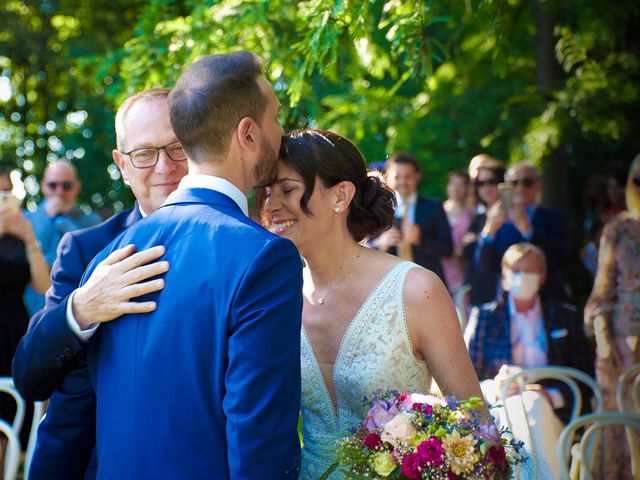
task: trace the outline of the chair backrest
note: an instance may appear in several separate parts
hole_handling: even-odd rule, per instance
[[[0,419],[0,431],[6,436],[8,440],[6,456],[3,468],[4,470],[4,478],[7,480],[14,480],[17,475],[19,465],[21,450],[19,435],[24,421],[25,411],[25,401],[18,393],[11,377],[0,377],[0,394],[7,394],[11,396],[16,404],[16,412],[13,418]]]
[[[454,302],[458,316],[463,333],[468,322],[468,309],[467,299],[471,291],[471,285],[465,284],[460,287],[456,292],[453,297]]]
[[[15,387],[12,377],[0,377],[0,391],[11,396],[16,403],[16,412],[13,419],[2,419],[10,424],[12,428],[18,436],[23,424],[25,415],[25,400],[20,395]]]
[[[636,363],[627,368],[618,378],[616,388],[616,398],[619,410],[622,412],[636,413],[640,413],[640,363]],[[626,394],[629,382],[633,382],[631,386],[631,405],[628,400]]]
[[[10,424],[4,420],[0,419],[0,434],[4,434],[8,440],[6,453],[3,468],[5,480],[16,480],[19,466],[20,456],[21,451],[19,439],[17,435]]]
[[[532,384],[542,380],[554,380],[562,382],[568,386],[572,393],[573,399],[570,421],[578,417],[582,411],[583,402],[582,393],[577,382],[587,385],[592,392],[595,400],[595,412],[601,412],[603,405],[603,398],[595,380],[587,374],[575,368],[555,366],[548,366],[530,369],[523,369],[509,376],[503,385],[501,397],[506,399],[510,384],[514,382],[519,385],[519,395],[521,411],[527,414],[522,395],[527,384]],[[532,448],[537,443],[533,441],[535,436],[528,418],[526,418],[525,429],[527,437],[525,443],[530,444]],[[506,408],[511,402],[505,402],[504,412],[508,427],[513,433],[514,427],[510,411],[512,407]],[[542,478],[538,461],[532,461],[534,479]],[[531,455],[536,456],[538,452],[532,451]],[[559,432],[561,427],[557,427],[554,431]],[[549,456],[553,456],[552,451],[548,451]]]
[[[31,427],[24,462],[24,478],[28,480],[30,467],[34,452],[37,436],[37,431],[40,423],[46,411],[48,400],[43,402],[35,402]]]
[[[571,476],[568,465],[573,439],[577,430],[590,425],[584,433],[579,446],[580,479],[591,480],[595,477],[591,469],[593,464],[590,460],[592,450],[591,446],[597,441],[598,431],[604,427],[614,425],[624,426],[627,430],[633,429],[640,434],[640,414],[612,412],[602,412],[582,416],[571,421],[563,430],[559,438],[556,451],[561,470],[561,480],[570,480]],[[638,465],[640,460],[640,451],[636,448],[631,450],[632,466],[634,478],[638,478],[634,465]]]

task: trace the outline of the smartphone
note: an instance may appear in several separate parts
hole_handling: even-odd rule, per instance
[[[19,204],[17,199],[14,195],[9,192],[4,192],[0,192],[0,208],[4,208],[6,207],[11,214],[15,214],[19,212]]]
[[[500,183],[498,187],[499,189],[502,206],[505,211],[508,211],[512,209],[514,205],[513,196],[513,186],[506,183]]]

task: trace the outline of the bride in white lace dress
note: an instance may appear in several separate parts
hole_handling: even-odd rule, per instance
[[[301,342],[303,446],[301,480],[316,480],[335,460],[336,440],[348,434],[350,428],[364,417],[363,398],[379,390],[394,389],[406,392],[429,392],[433,375],[442,392],[462,398],[481,395],[478,380],[469,359],[455,311],[448,292],[436,275],[417,265],[360,245],[361,239],[390,227],[393,220],[393,193],[375,176],[368,176],[363,158],[351,142],[333,132],[304,130],[290,133],[283,141],[277,181],[267,188],[263,213],[266,221],[276,233],[291,239],[305,258],[303,324]],[[330,479],[346,478],[341,472],[335,471]]]

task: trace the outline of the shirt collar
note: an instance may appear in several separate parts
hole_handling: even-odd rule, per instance
[[[510,317],[518,316],[522,317],[535,318],[539,317],[541,315],[540,304],[539,296],[537,296],[534,304],[532,308],[524,312],[518,312],[516,308],[515,304],[510,294],[507,294],[509,310]]]
[[[417,201],[418,196],[417,192],[412,193],[407,199],[407,205],[414,205]],[[396,196],[397,204],[398,206],[402,206],[405,203],[402,198],[398,193],[399,192],[394,192]]]
[[[248,216],[248,202],[246,197],[234,184],[223,178],[210,175],[196,174],[188,174],[182,178],[179,185],[176,190],[182,190],[196,188],[205,188],[219,192],[231,198],[240,208],[245,215]]]

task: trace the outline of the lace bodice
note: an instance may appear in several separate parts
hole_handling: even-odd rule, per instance
[[[308,339],[303,329],[301,339],[303,438],[304,444],[300,480],[317,480],[321,475],[335,460],[336,440],[350,434],[350,429],[363,419],[365,411],[362,400],[377,390],[393,389],[405,392],[426,392],[430,389],[431,379],[426,364],[414,357],[404,312],[403,293],[405,280],[409,269],[418,266],[410,262],[400,262],[389,271],[365,300],[346,330],[337,354],[333,372],[337,404],[337,412],[334,406]],[[340,472],[334,472],[330,479],[344,478]]]

